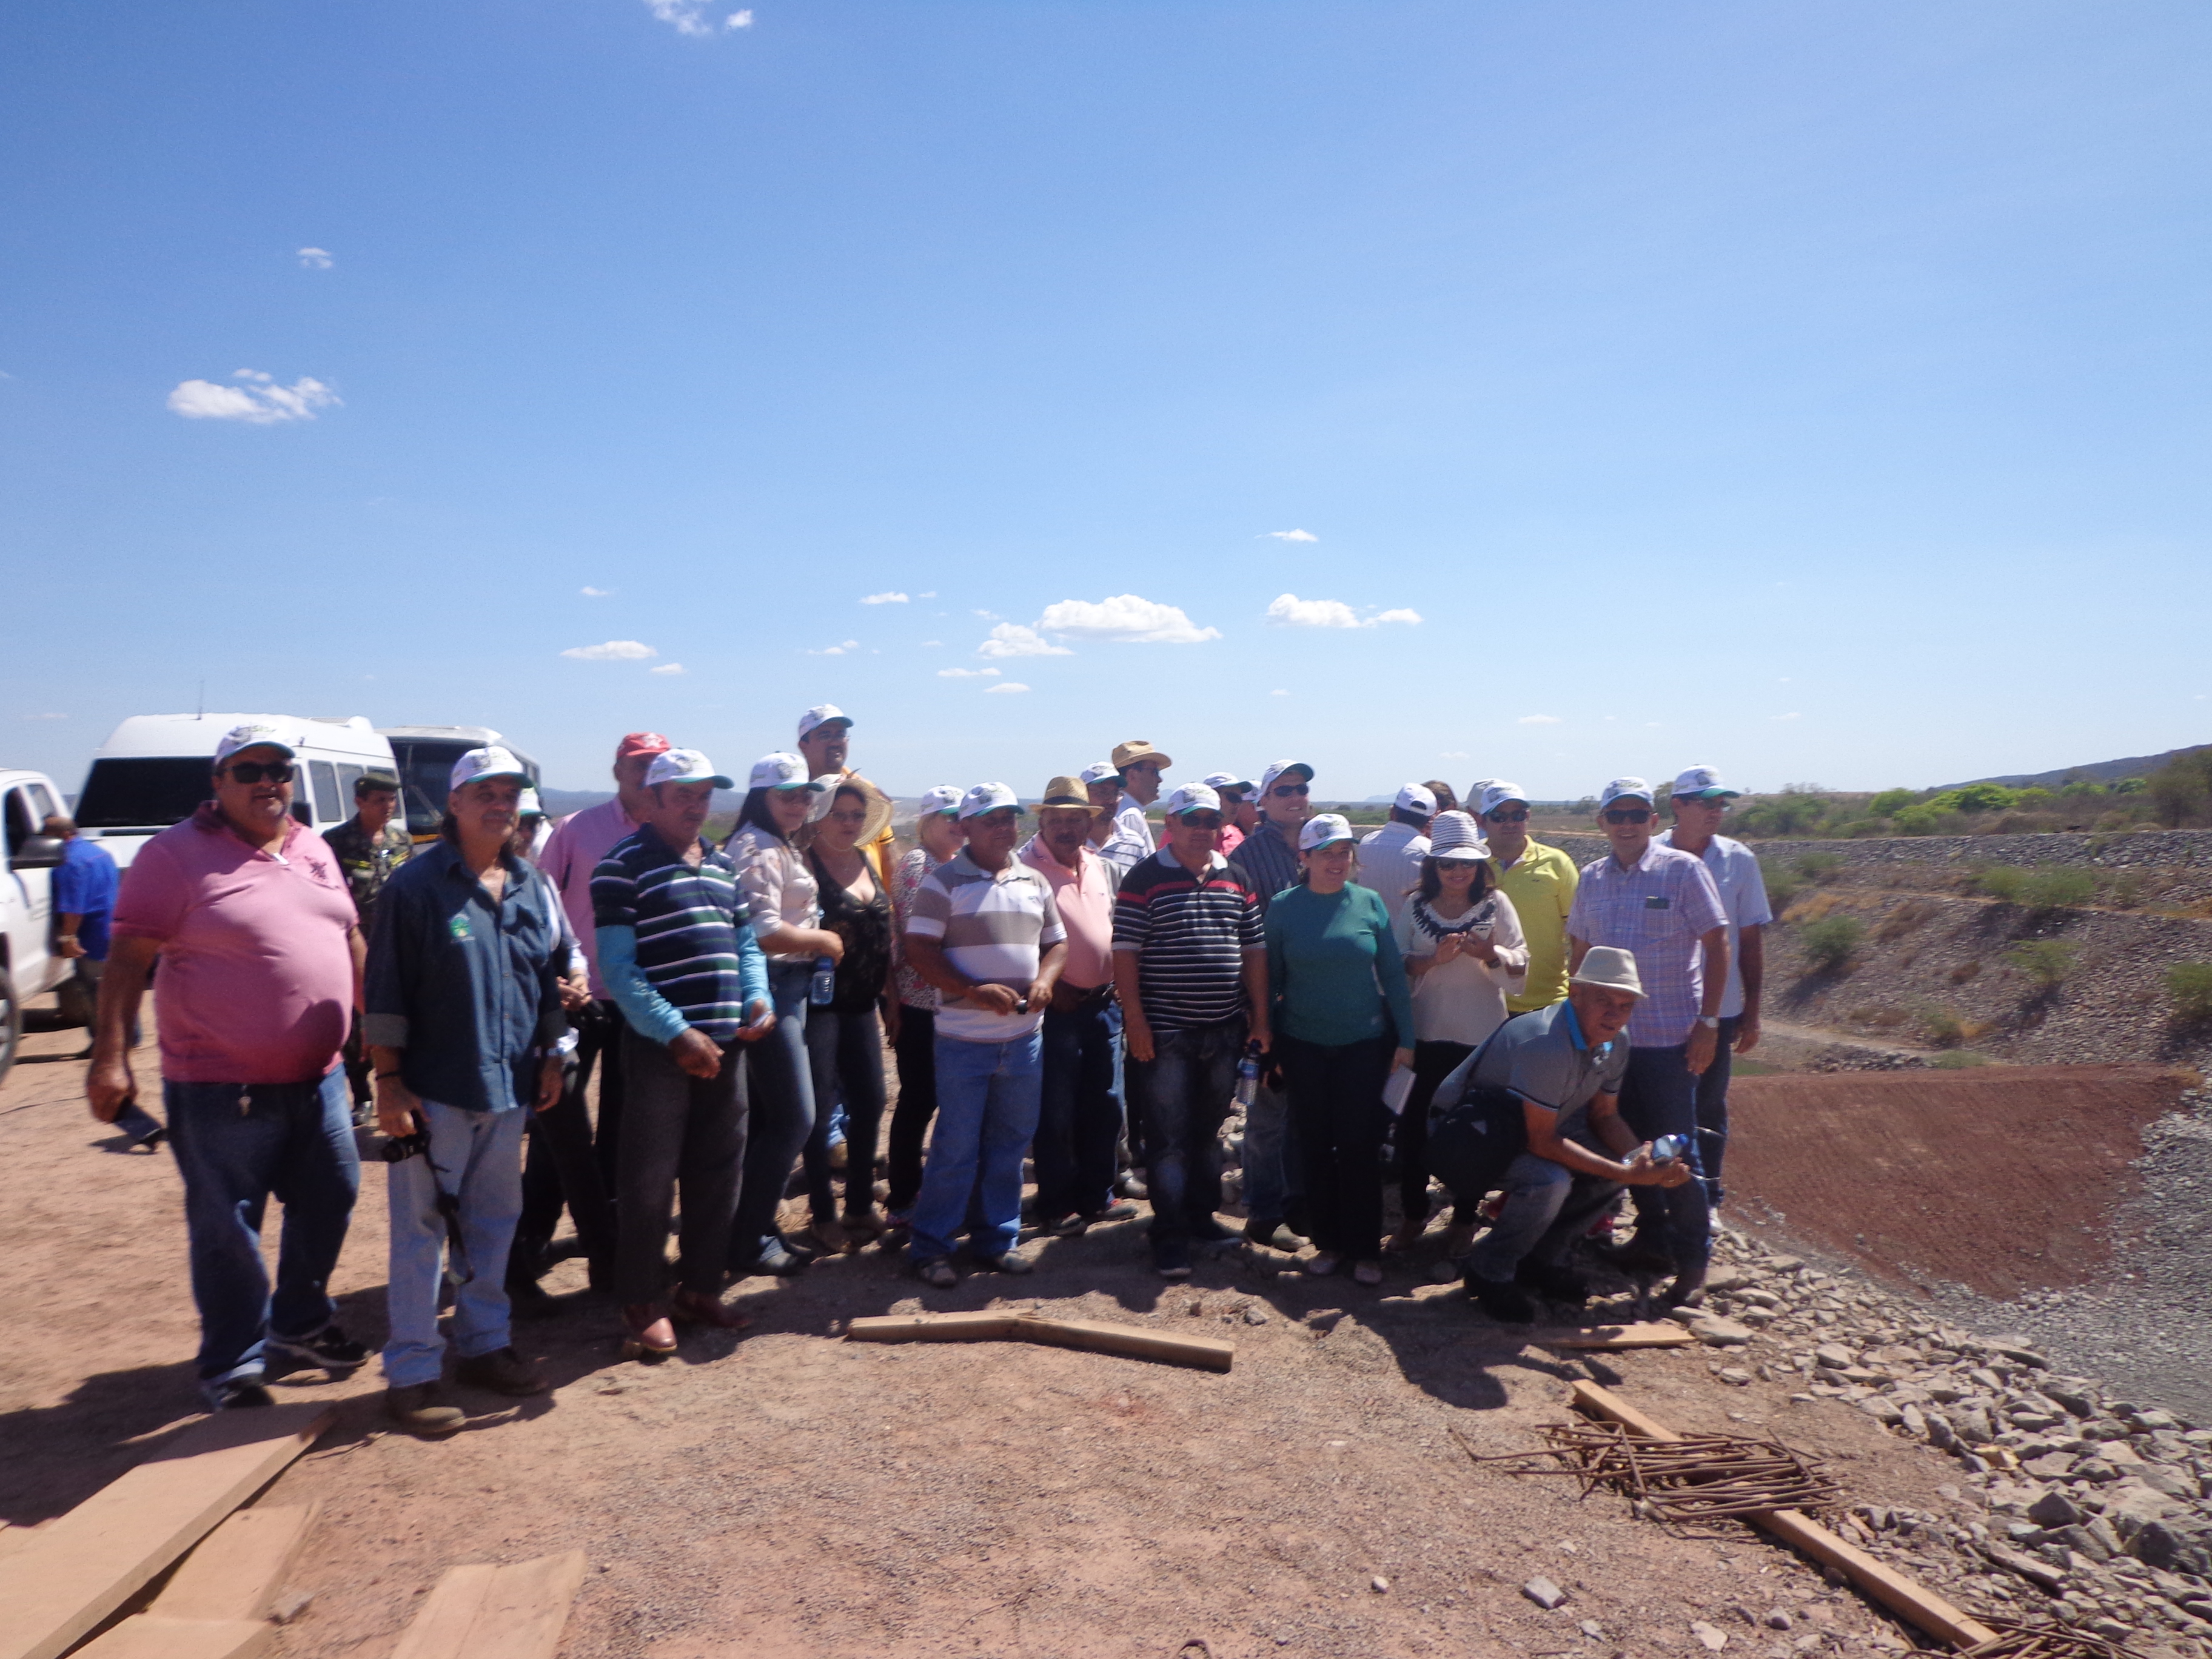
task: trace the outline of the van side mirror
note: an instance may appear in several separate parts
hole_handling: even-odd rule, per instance
[[[10,866],[16,871],[58,867],[65,860],[66,842],[60,838],[35,836],[26,839],[9,859]]]

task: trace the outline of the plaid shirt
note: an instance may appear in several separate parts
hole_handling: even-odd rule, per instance
[[[1568,935],[1593,945],[1625,948],[1634,954],[1644,994],[1626,1031],[1632,1047],[1669,1047],[1685,1042],[1700,1012],[1703,988],[1702,935],[1726,925],[1727,916],[1711,876],[1699,859],[1653,842],[1635,866],[1625,869],[1610,852],[1583,867],[1567,925]]]

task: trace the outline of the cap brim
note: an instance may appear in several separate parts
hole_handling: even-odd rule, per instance
[[[714,774],[677,778],[666,778],[659,781],[662,784],[673,783],[686,784],[703,782],[709,782],[717,789],[727,790],[735,787],[732,779],[725,775]]]
[[[520,769],[483,772],[473,775],[449,786],[457,788],[477,781],[513,779],[528,787],[530,781],[528,775]]]
[[[1743,792],[1733,788],[1723,787],[1712,787],[1701,790],[1685,793],[1678,790],[1674,793],[1673,798],[1678,799],[1711,799],[1739,798]]]

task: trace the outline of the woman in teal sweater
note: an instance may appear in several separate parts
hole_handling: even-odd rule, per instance
[[[1382,1206],[1379,1152],[1389,1116],[1381,1095],[1392,1070],[1412,1065],[1414,1024],[1408,982],[1387,910],[1374,890],[1348,882],[1356,848],[1346,818],[1326,813],[1310,820],[1300,831],[1301,883],[1274,897],[1265,922],[1276,1063],[1281,1070],[1306,1173],[1306,1203],[1317,1254],[1306,1264],[1309,1273],[1328,1275],[1348,1256],[1359,1284],[1379,1284]]]

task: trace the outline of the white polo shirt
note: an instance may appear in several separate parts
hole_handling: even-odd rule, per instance
[[[1741,975],[1741,931],[1744,927],[1769,925],[1773,919],[1763,882],[1763,875],[1756,855],[1743,842],[1716,835],[1705,849],[1701,857],[1718,890],[1726,915],[1729,958],[1727,986],[1719,1012],[1721,1018],[1738,1017],[1745,1011],[1746,1000]],[[1659,844],[1673,847],[1671,829],[1655,837]]]

